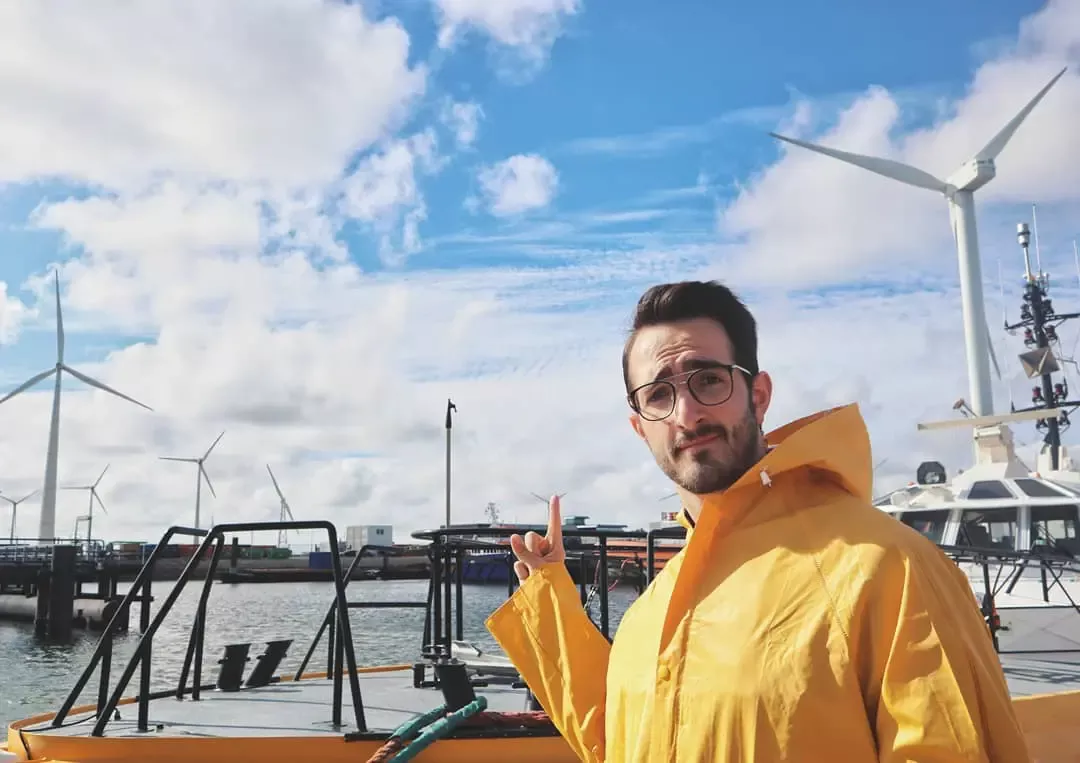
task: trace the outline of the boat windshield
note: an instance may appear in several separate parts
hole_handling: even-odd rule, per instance
[[[1041,547],[1068,557],[1080,556],[1080,524],[1077,506],[1072,504],[1049,506],[1032,506],[1031,511],[1031,526],[1030,530],[1031,546],[1033,551]]]
[[[897,517],[900,521],[916,530],[935,543],[941,543],[949,515],[949,510],[945,509],[935,510],[911,511],[900,512]]]

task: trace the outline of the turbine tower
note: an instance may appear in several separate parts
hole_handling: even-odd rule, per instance
[[[280,506],[279,521],[294,520],[294,518],[290,508],[268,463],[267,469],[276,492],[280,500]],[[280,529],[278,535],[278,547],[283,549],[286,545],[287,530]]]
[[[55,538],[55,525],[60,406],[62,375],[65,372],[86,384],[109,393],[151,411],[150,407],[64,364],[64,350],[65,342],[61,310],[58,272],[54,271],[56,294],[57,352],[56,365],[32,377],[0,400],[1,404],[55,374],[55,378],[41,506],[41,512],[38,535],[41,542],[48,542]]]
[[[1062,69],[977,153],[945,181],[917,168],[896,161],[835,150],[770,132],[775,138],[848,163],[905,184],[938,192],[944,195],[948,202],[953,233],[959,256],[959,274],[971,403],[976,417],[992,415],[993,404],[988,357],[989,335],[985,318],[975,212],[974,193],[995,178],[996,172],[995,160],[1033,109],[1067,70]]]
[[[225,432],[223,431],[214,441],[203,456],[194,458],[190,457],[168,457],[160,456],[159,459],[164,460],[193,463],[197,464],[197,478],[194,527],[200,530],[201,485],[204,478],[212,495],[216,498],[216,494],[213,488],[208,475],[204,467],[204,463]]]
[[[90,485],[84,486],[66,486],[61,489],[70,490],[89,490],[89,507],[87,517],[87,539],[88,543],[92,542],[92,527],[94,506],[95,500],[103,512],[107,514],[107,510],[104,505],[97,492],[97,487],[100,483],[109,466],[108,464],[96,481]]]
[[[38,493],[38,490],[35,490],[19,499],[12,499],[4,495],[0,495],[1,498],[11,504],[12,508],[12,513],[10,531],[10,540],[13,544],[15,538],[16,520],[17,508],[19,504],[30,498]]]

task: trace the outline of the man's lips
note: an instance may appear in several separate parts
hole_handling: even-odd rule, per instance
[[[719,435],[715,434],[709,434],[686,442],[678,446],[679,452],[693,450],[702,447],[719,439]]]

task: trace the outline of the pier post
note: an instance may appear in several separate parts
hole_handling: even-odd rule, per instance
[[[54,546],[52,550],[51,577],[48,596],[48,637],[52,640],[70,640],[73,627],[75,588],[76,547],[71,545]]]
[[[39,636],[45,636],[47,631],[51,576],[48,568],[42,567],[37,571],[35,622],[34,620],[35,634]]]

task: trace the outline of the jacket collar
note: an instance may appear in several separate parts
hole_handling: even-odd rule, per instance
[[[872,461],[869,437],[857,403],[823,410],[795,420],[765,435],[768,448],[767,454],[727,490],[704,497],[703,507],[718,503],[725,493],[735,490],[741,491],[752,486],[765,487],[778,475],[809,467],[828,473],[849,493],[867,502],[871,502],[872,482]],[[696,524],[685,507],[681,507],[675,520],[686,529],[688,538],[693,532]]]

